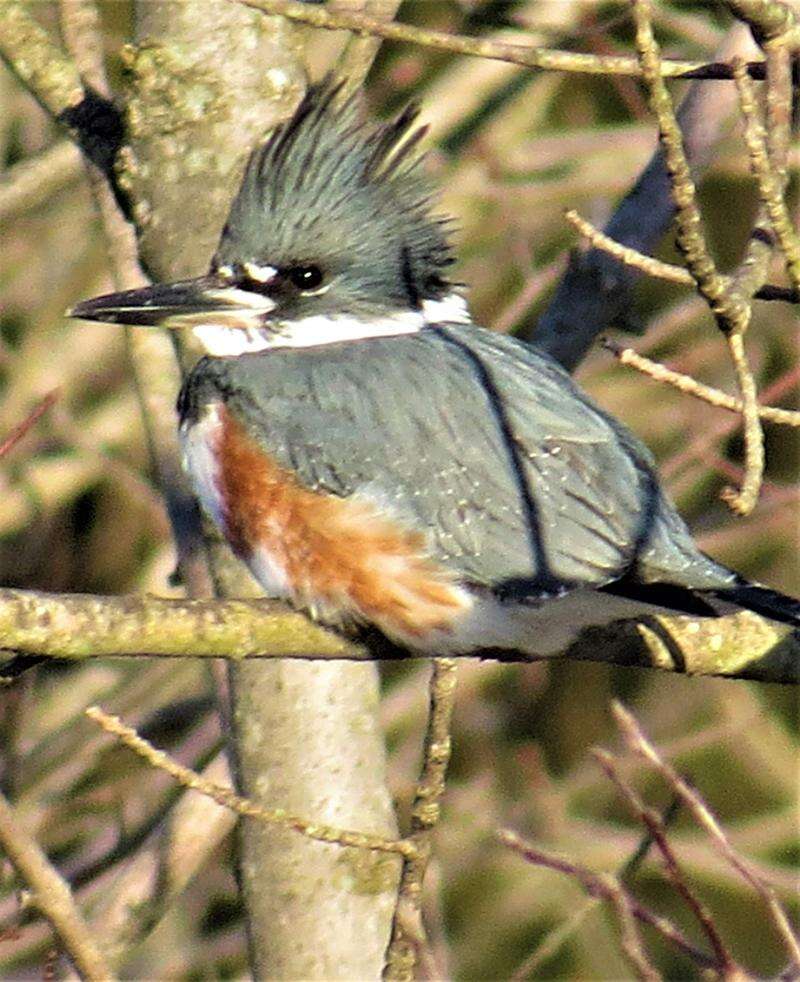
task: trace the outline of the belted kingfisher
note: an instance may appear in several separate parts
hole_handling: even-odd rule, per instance
[[[431,213],[432,191],[422,172],[415,108],[382,125],[363,122],[355,98],[343,100],[338,86],[329,81],[311,86],[292,117],[252,153],[206,277],[108,295],[77,304],[74,317],[136,325],[190,326],[207,351],[184,382],[178,404],[184,460],[200,501],[269,595],[288,600],[327,622],[372,624],[395,642],[432,655],[503,648],[536,656],[560,653],[584,627],[658,611],[711,616],[744,608],[800,626],[800,602],[748,582],[702,553],[659,485],[650,453],[632,434],[580,391],[557,363],[533,347],[473,325],[463,296],[447,277],[452,260],[447,221]]]

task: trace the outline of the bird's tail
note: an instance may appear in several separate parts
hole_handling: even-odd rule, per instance
[[[766,618],[790,625],[796,629],[800,629],[800,600],[785,595],[775,590],[742,580],[733,587],[712,591],[713,596],[724,602],[748,609]]]

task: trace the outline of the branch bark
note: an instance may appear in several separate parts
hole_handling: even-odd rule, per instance
[[[50,658],[78,659],[123,656],[224,658],[236,662],[290,659],[315,662],[331,671],[347,666],[321,665],[326,662],[363,662],[383,658],[411,658],[419,656],[380,642],[354,643],[269,600],[172,600],[149,596],[107,597],[0,590],[0,648]],[[620,622],[607,628],[588,629],[562,657],[570,660],[593,661],[700,675],[714,675],[786,683],[800,682],[800,643],[796,634],[747,612],[731,617],[713,618],[661,617],[643,632],[635,622]],[[281,675],[277,681],[292,688],[291,698],[307,702],[310,692],[301,685],[306,677],[325,687],[315,671],[304,677],[310,666],[293,666],[299,670],[296,681]],[[510,661],[537,661],[514,652],[485,651],[482,657]],[[258,669],[269,666],[255,664],[238,667]],[[326,696],[339,699],[334,690]]]

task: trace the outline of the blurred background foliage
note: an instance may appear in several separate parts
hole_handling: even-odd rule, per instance
[[[428,918],[436,954],[456,979],[506,978],[585,902],[579,886],[558,874],[526,865],[493,840],[492,829],[511,825],[544,847],[598,870],[617,870],[635,850],[642,832],[586,752],[593,744],[618,744],[608,709],[613,695],[626,699],[669,759],[693,780],[725,824],[733,844],[749,857],[796,914],[798,878],[797,704],[794,690],[739,682],[678,677],[585,664],[510,666],[464,663],[455,715],[453,764],[428,887]],[[57,388],[59,398],[31,432],[0,464],[0,581],[3,585],[62,591],[181,593],[170,581],[174,557],[165,510],[153,481],[120,329],[65,320],[63,310],[77,299],[112,289],[100,227],[77,154],[5,69],[0,72],[0,190],[31,158],[51,153],[46,193],[0,213],[0,437],[18,423],[42,396]],[[502,64],[387,43],[371,73],[367,100],[378,115],[418,98],[431,128],[431,165],[445,189],[441,208],[457,217],[458,277],[468,284],[476,321],[511,333],[543,310],[576,242],[562,211],[572,206],[601,226],[655,148],[655,130],[637,80],[537,73]],[[91,917],[108,916],[109,898],[132,876],[150,834],[180,795],[168,781],[96,733],[80,711],[98,701],[195,769],[211,761],[222,745],[210,672],[200,663],[117,661],[43,667],[0,693],[2,779],[31,830],[76,888]],[[745,574],[797,594],[797,432],[766,425],[768,463],[762,499],[749,519],[734,518],[718,498],[722,487],[741,476],[741,441],[736,418],[639,376],[597,347],[578,371],[579,381],[608,409],[634,428],[656,453],[665,483],[707,551]],[[247,971],[244,937],[233,872],[232,841],[221,823],[210,854],[178,901],[163,911],[127,911],[146,936],[127,959],[123,976],[194,979],[240,976]],[[400,19],[439,29],[599,53],[632,53],[628,5],[587,0],[412,0],[402,5]],[[642,282],[624,326],[647,333],[630,340],[639,351],[731,392],[734,378],[722,343],[702,303],[683,287]],[[755,896],[717,857],[690,821],[679,814],[670,836],[736,956],[758,975],[778,972],[785,958]],[[735,117],[700,188],[708,234],[723,269],[737,264],[757,201]],[[402,817],[417,771],[426,704],[424,664],[387,668],[383,708],[393,789]],[[775,405],[797,405],[797,308],[759,304],[747,344],[761,392]],[[519,976],[614,979],[629,976],[609,911],[593,905],[555,953]],[[48,928],[28,915],[5,867],[0,908],[0,974],[6,978],[40,977],[51,942]],[[720,4],[680,2],[656,4],[656,28],[667,56],[710,59],[731,24]],[[635,894],[700,938],[651,855],[630,883]],[[129,38],[132,10],[127,0],[101,3],[109,70],[119,94],[125,90],[120,48]],[[694,977],[697,970],[644,932],[660,970],[672,978]],[[666,805],[666,791],[630,758],[628,774],[653,805]],[[43,23],[57,30],[56,9],[45,1],[32,5]],[[326,37],[313,57],[322,64],[335,42]],[[675,260],[668,235],[659,256]],[[795,142],[791,163],[796,180],[800,149]]]

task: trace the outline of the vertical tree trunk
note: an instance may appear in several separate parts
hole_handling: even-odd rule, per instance
[[[122,162],[123,178],[133,197],[144,263],[154,276],[165,279],[199,274],[207,268],[246,152],[267,128],[287,115],[303,90],[302,35],[279,18],[267,18],[230,3],[140,1],[136,7],[136,48],[130,57],[131,87],[128,106],[130,141]],[[377,722],[378,686],[375,665],[252,663],[232,667],[230,675],[233,709],[230,722],[237,781],[242,792],[272,807],[283,807],[318,821],[390,835],[396,830],[385,778],[384,748]],[[322,844],[248,820],[241,827],[241,885],[246,906],[254,974],[260,978],[378,978],[390,929],[398,867],[394,859]],[[253,594],[254,583],[224,549],[213,549],[215,577],[224,596]]]

